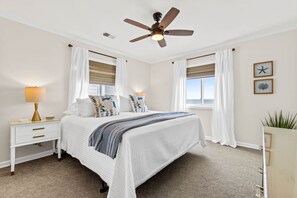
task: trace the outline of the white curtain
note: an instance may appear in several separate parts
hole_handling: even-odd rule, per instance
[[[186,79],[187,61],[185,60],[178,60],[180,61],[175,61],[173,67],[173,86],[172,99],[172,103],[171,107],[172,111],[185,111],[186,105]]]
[[[71,58],[70,77],[69,82],[68,103],[67,112],[65,113],[75,113],[76,109],[76,104],[75,106],[76,98],[84,98],[88,97],[89,74],[89,57],[88,53],[89,53],[87,49],[85,49],[77,47],[73,47],[72,50]]]
[[[122,58],[117,58],[116,61],[116,76],[115,83],[116,95],[124,96],[126,97],[128,96],[127,85],[127,69],[126,60]]]
[[[234,132],[234,82],[233,59],[233,53],[231,49],[217,52],[215,56],[215,95],[213,111],[212,130],[212,138],[213,142],[217,143],[219,142],[223,145],[227,145],[236,148],[236,142]]]

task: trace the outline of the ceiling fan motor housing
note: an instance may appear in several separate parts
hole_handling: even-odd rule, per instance
[[[151,29],[154,31],[162,28],[159,27],[159,22],[156,22],[156,23],[152,25]]]

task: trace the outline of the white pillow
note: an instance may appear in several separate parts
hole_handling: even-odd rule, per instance
[[[133,110],[131,104],[129,100],[129,98],[122,96],[120,96],[120,111],[123,112],[133,112]]]
[[[69,115],[77,115],[78,117],[79,114],[77,104],[77,102],[76,102],[72,104],[70,108],[63,112],[64,114]]]
[[[89,98],[80,99],[78,98],[75,100],[77,101],[78,111],[79,115],[85,117],[90,117],[95,115],[95,112],[93,104]]]

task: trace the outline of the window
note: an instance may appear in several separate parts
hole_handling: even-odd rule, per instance
[[[211,64],[207,65],[199,66],[187,68],[187,85],[186,102],[187,106],[210,106],[213,104],[214,98],[214,85],[215,81],[214,74],[215,68],[214,64]]]
[[[89,84],[89,95],[101,96],[108,95],[114,95],[115,93],[115,86],[106,85],[94,84]]]
[[[116,67],[113,65],[111,65],[103,63],[90,60],[89,63],[89,78],[90,76],[89,83],[89,95],[114,95],[115,93],[115,77]]]

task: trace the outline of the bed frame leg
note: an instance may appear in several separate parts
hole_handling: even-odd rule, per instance
[[[101,186],[100,189],[100,193],[103,193],[107,192],[109,188],[106,182],[105,182],[101,179],[102,188]]]

